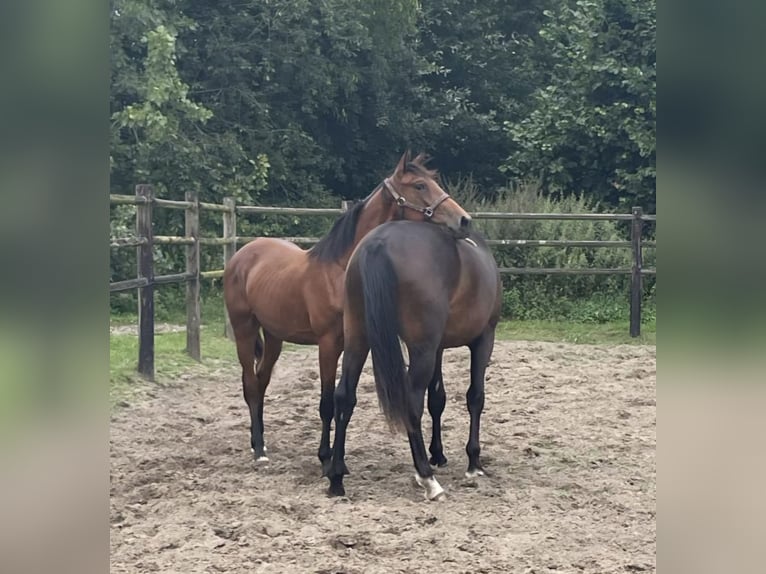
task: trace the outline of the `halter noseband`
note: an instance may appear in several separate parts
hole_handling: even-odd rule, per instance
[[[437,207],[451,196],[443,191],[441,196],[431,205],[426,207],[421,207],[410,202],[396,191],[389,178],[386,178],[383,183],[384,186],[389,192],[397,204],[402,208],[406,207],[423,214],[428,220],[432,217]]]

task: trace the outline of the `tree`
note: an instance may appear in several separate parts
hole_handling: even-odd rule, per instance
[[[537,35],[548,0],[423,0],[418,48],[422,115],[427,127],[426,140],[443,166],[446,176],[471,175],[476,183],[488,194],[503,184],[506,177],[497,169],[511,151],[511,143],[502,129],[506,122],[515,123],[528,113],[528,99],[535,88],[536,72],[528,63],[536,54]]]
[[[189,86],[179,76],[177,56],[177,38],[179,30],[195,30],[196,24],[181,13],[165,9],[160,5],[141,3],[134,0],[121,0],[112,5],[112,185],[129,191],[136,182],[144,181],[163,186],[166,194],[178,198],[186,191],[197,190],[203,199],[220,201],[223,196],[232,195],[244,202],[264,187],[268,168],[267,156],[246,151],[237,140],[236,135],[208,124],[215,112],[189,98]]]
[[[538,177],[543,188],[549,192],[563,194],[584,192],[605,205],[625,209],[633,205],[641,205],[651,211],[655,211],[656,143],[656,0],[570,0],[544,12],[546,21],[540,32],[543,43],[539,58],[531,63],[540,78],[540,85],[534,95],[534,106],[529,116],[518,122],[506,122],[506,130],[516,147],[502,166],[507,174],[518,177]]]

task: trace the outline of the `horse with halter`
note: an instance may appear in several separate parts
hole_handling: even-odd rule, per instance
[[[374,189],[371,194],[337,219],[330,232],[308,251],[284,240],[260,237],[242,247],[226,265],[223,278],[224,298],[236,342],[237,355],[242,369],[243,394],[249,408],[251,423],[251,446],[256,461],[267,461],[263,418],[264,396],[284,341],[300,344],[318,345],[321,386],[320,411],[322,430],[318,455],[325,472],[328,468],[331,454],[329,436],[334,410],[334,393],[338,359],[343,349],[343,310],[345,269],[351,253],[364,236],[383,223],[397,219],[408,219],[438,224],[458,235],[465,234],[471,218],[439,185],[436,172],[426,169],[423,155],[412,158],[408,151],[402,156],[393,173]]]
[[[471,354],[470,383],[466,396],[470,420],[469,438],[466,447],[468,458],[467,476],[472,477],[484,474],[480,459],[479,426],[485,398],[484,376],[493,349],[496,327],[501,310],[502,286],[496,262],[483,238],[473,231],[460,240],[440,227],[399,220],[379,226],[362,240],[349,261],[345,279],[346,296],[343,315],[344,329],[344,348],[341,378],[335,393],[335,434],[328,477],[331,495],[344,495],[343,476],[348,473],[344,460],[346,432],[356,401],[356,389],[366,358],[371,350],[376,388],[381,408],[391,424],[407,432],[418,483],[425,488],[427,499],[443,498],[444,491],[434,477],[430,463],[439,466],[446,464],[441,437],[441,417],[446,401],[441,365],[444,348],[468,346]],[[433,420],[430,461],[424,446],[421,425],[426,388],[428,392],[428,408]],[[406,369],[400,341],[407,346],[409,365]]]

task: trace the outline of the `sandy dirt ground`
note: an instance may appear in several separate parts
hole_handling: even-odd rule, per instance
[[[320,431],[318,369],[315,348],[284,352],[275,371],[265,405],[266,442],[271,463],[257,467],[250,455],[247,410],[241,395],[238,369],[227,365],[205,378],[193,378],[155,389],[115,408],[111,426],[111,573],[237,573],[282,572],[339,573],[440,572],[578,573],[655,572],[655,530],[656,358],[654,346],[596,346],[525,342],[497,342],[487,375],[486,400],[481,436],[483,461],[490,476],[465,480],[468,417],[464,398],[468,382],[469,354],[465,348],[445,352],[444,369],[448,401],[444,416],[444,445],[449,464],[435,473],[448,495],[445,502],[427,502],[412,478],[414,472],[406,437],[391,435],[378,408],[369,362],[359,386],[359,401],[349,428],[346,461],[352,474],[346,477],[347,498],[328,498],[316,455]],[[430,434],[430,418],[425,415],[424,431]]]

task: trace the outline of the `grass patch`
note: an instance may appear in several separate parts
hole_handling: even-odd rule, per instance
[[[223,323],[213,323],[203,325],[201,331],[201,341],[202,363],[197,363],[186,354],[186,331],[155,334],[155,384],[162,385],[175,380],[182,374],[204,374],[216,367],[237,365],[235,345],[223,336]],[[133,334],[111,334],[110,339],[110,396],[112,404],[125,399],[137,392],[146,390],[146,384],[137,373],[138,337]],[[131,324],[126,320],[112,323],[114,325]]]
[[[656,345],[656,322],[652,321],[641,326],[641,336],[635,339],[629,336],[629,322],[589,323],[560,321],[530,320],[528,321],[504,321],[499,324],[496,335],[498,340],[521,340],[559,342],[586,344],[633,344]]]
[[[239,380],[239,365],[234,342],[224,337],[224,323],[214,321],[201,326],[200,342],[202,359],[200,364],[186,354],[186,332],[155,333],[155,383],[147,383],[137,374],[138,338],[135,334],[110,334],[110,399],[112,405],[151,388],[151,384],[161,386],[177,381],[183,375],[207,376],[216,370],[231,369],[235,372],[234,379]],[[303,347],[285,342],[283,346],[283,353]],[[130,325],[129,316],[123,316],[120,321],[112,321],[112,325]]]

